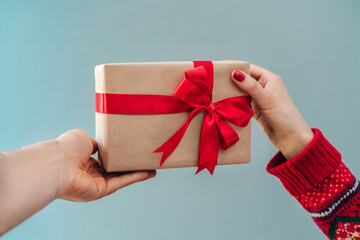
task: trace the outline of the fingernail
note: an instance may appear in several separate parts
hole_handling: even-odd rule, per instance
[[[238,70],[236,70],[233,75],[234,79],[238,81],[239,82],[243,82],[246,76],[245,75],[245,74]]]
[[[148,173],[148,177],[147,175],[146,180],[151,178],[155,177],[156,173],[156,171],[149,171]]]

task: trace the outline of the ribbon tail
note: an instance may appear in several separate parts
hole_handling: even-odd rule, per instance
[[[195,174],[197,174],[206,168],[212,176],[217,163],[217,160],[219,148],[219,139],[218,130],[216,124],[216,118],[219,117],[215,114],[207,114],[204,118],[203,122],[202,127],[200,142],[199,156],[198,169]]]
[[[189,118],[178,131],[171,137],[162,145],[157,149],[153,152],[163,152],[160,163],[160,166],[162,166],[165,161],[177,147],[185,133],[188,126],[190,122]]]
[[[177,147],[184,135],[192,119],[198,114],[201,109],[196,109],[191,112],[189,117],[186,122],[182,125],[182,127],[175,132],[166,142],[153,152],[163,152],[160,163],[161,167],[165,161]]]

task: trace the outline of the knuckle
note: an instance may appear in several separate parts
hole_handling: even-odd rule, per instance
[[[75,136],[84,137],[84,136],[88,136],[88,135],[84,130],[80,129],[73,129],[69,131],[71,133],[75,135]]]
[[[281,79],[280,75],[273,73],[273,74],[272,78],[278,81],[281,81]]]
[[[268,82],[268,78],[262,76],[258,81],[259,84],[264,88]]]
[[[87,143],[87,142],[91,143],[89,135],[84,130],[80,129],[74,129],[69,131],[73,134],[74,137],[77,141]]]

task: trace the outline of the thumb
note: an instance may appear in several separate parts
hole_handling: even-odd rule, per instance
[[[232,72],[232,79],[234,82],[239,88],[247,93],[255,100],[257,104],[262,105],[266,104],[269,98],[269,92],[268,92],[260,85],[261,84],[249,75],[242,72],[238,70],[236,70]]]
[[[96,141],[91,138],[84,130],[78,129],[74,129],[66,132],[61,135],[56,139],[66,147],[66,149],[71,150],[77,153],[82,153],[86,156],[89,156],[93,154],[97,151],[97,145]]]

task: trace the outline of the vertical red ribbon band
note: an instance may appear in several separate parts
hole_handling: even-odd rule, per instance
[[[185,76],[179,85],[173,93],[174,96],[156,95],[95,93],[95,111],[99,113],[108,114],[168,114],[185,112],[189,111],[190,114],[186,122],[162,145],[153,152],[163,152],[160,162],[160,167],[178,145],[183,137],[192,119],[201,111],[205,111],[201,132],[198,162],[198,169],[196,174],[206,168],[212,175],[217,162],[219,147],[225,150],[229,148],[240,139],[234,129],[226,122],[228,122],[240,127],[246,127],[254,113],[251,107],[251,101],[249,96],[242,96],[227,98],[214,103],[212,101],[212,96],[214,76],[213,63],[210,61],[194,61],[194,68],[185,72]]]

